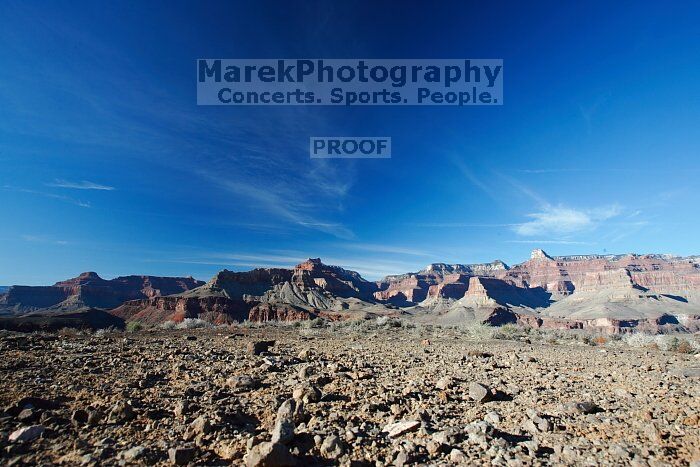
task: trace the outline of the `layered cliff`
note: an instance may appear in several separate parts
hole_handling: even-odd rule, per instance
[[[700,313],[700,262],[697,256],[684,258],[665,255],[597,255],[551,256],[537,248],[526,262],[510,266],[500,261],[478,264],[434,263],[417,272],[389,276],[375,283],[367,281],[356,272],[325,264],[319,259],[309,259],[292,268],[260,268],[245,272],[221,271],[205,283],[189,278],[167,278],[148,276],[127,276],[105,281],[93,272],[46,287],[13,286],[0,299],[0,310],[15,313],[43,310],[63,311],[92,308],[111,309],[112,314],[127,321],[135,320],[153,324],[197,318],[220,324],[244,321],[286,321],[316,318],[343,319],[364,314],[391,314],[406,313],[432,320],[477,320],[497,324],[514,322],[541,327],[583,328],[598,327],[620,331],[632,327],[680,326],[690,330],[698,325]]]
[[[74,278],[58,282],[51,286],[11,286],[5,295],[0,296],[0,312],[4,314],[18,314],[41,310],[73,311],[90,308],[110,309],[120,305],[127,300],[151,298],[183,292],[202,285],[204,283],[189,277],[125,276],[109,280],[103,279],[93,272],[85,272]]]
[[[217,324],[247,320],[256,321],[291,321],[316,318],[322,313],[329,318],[332,314],[377,307],[381,312],[383,307],[376,304],[372,294],[377,288],[375,283],[364,280],[358,273],[322,263],[319,258],[306,260],[292,269],[256,269],[244,272],[221,271],[204,285],[180,294],[143,300],[128,301],[114,310],[114,314],[125,319],[153,323],[170,320],[178,322],[186,318],[200,318]]]

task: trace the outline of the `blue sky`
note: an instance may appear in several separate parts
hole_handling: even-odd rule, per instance
[[[369,278],[418,269],[431,262],[523,262],[535,246],[554,254],[640,252],[699,254],[699,153],[700,11],[696,3],[572,2],[440,2],[436,4],[405,2],[258,2],[3,2],[0,10],[0,284],[47,284],[91,269],[106,277],[129,274],[190,275],[206,280],[221,268],[245,270],[255,266],[288,266],[310,256],[357,270]],[[194,60],[203,57],[245,58],[504,58],[504,105],[495,107],[197,107]],[[371,160],[310,160],[307,139],[318,135],[392,136],[392,158]]]

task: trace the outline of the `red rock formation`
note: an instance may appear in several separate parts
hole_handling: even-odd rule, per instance
[[[319,258],[314,258],[301,263],[294,268],[292,280],[293,283],[305,289],[310,289],[319,288],[333,295],[344,298],[353,297],[367,300],[372,298],[372,294],[377,288],[376,284],[365,280],[356,272],[347,270],[336,266],[324,265]]]
[[[249,321],[256,322],[279,321],[295,321],[312,319],[318,317],[318,314],[300,308],[287,305],[281,305],[266,303],[261,303],[251,308],[248,317]]]
[[[127,321],[137,321],[149,324],[159,324],[167,321],[180,322],[187,318],[199,318],[217,324],[240,322],[247,319],[249,311],[256,304],[240,300],[235,300],[220,296],[196,297],[168,296],[128,301],[109,312]]]
[[[539,289],[550,294],[554,300],[573,294],[579,289],[584,290],[607,288],[640,288],[663,294],[700,294],[700,266],[696,259],[678,258],[662,255],[589,255],[552,257],[540,249],[535,249],[529,261],[510,267],[499,261],[487,264],[469,265],[447,265],[443,263],[436,263],[417,273],[388,277],[377,283],[380,290],[373,295],[379,300],[392,301],[397,297],[416,304],[427,297],[447,297],[455,299],[463,287],[459,286],[445,293],[443,284],[456,283],[468,284],[468,277],[493,278],[521,289]],[[477,287],[470,295],[479,294],[479,284],[475,283]],[[459,279],[454,279],[456,273],[460,274]]]
[[[48,308],[53,308],[65,310],[75,310],[85,308],[100,308],[107,309],[116,307],[128,300],[155,297],[183,292],[199,286],[204,283],[191,278],[178,278],[147,276],[126,276],[108,280],[101,279],[95,272],[86,272],[75,278],[58,282],[52,286],[13,286],[3,298],[0,304],[0,308],[22,312]]]

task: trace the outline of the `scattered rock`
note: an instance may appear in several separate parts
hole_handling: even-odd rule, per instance
[[[294,399],[287,399],[282,403],[278,409],[277,414],[277,418],[286,418],[291,419],[295,423],[301,423],[305,417],[303,407],[303,403]]]
[[[74,424],[79,425],[83,425],[88,423],[88,421],[89,415],[87,411],[80,409],[78,409],[73,412],[71,416],[71,420]]]
[[[233,388],[240,389],[253,389],[258,388],[259,384],[258,380],[248,375],[240,375],[231,377],[227,381],[227,385]]]
[[[494,411],[490,411],[483,419],[493,425],[498,425],[501,421],[501,416],[498,412]]]
[[[278,417],[271,433],[272,437],[271,441],[274,443],[287,444],[294,438],[294,434],[295,426],[291,416],[286,416]]]
[[[184,400],[183,401],[179,401],[175,406],[173,410],[173,412],[176,417],[181,418],[191,412],[191,405],[188,401]]]
[[[445,390],[450,388],[451,387],[453,383],[452,378],[451,378],[447,376],[440,378],[436,383],[436,388],[441,390]]]
[[[192,447],[177,447],[175,448],[170,448],[168,451],[168,457],[171,464],[178,465],[186,465],[195,457],[196,449]]]
[[[273,467],[296,466],[296,460],[289,451],[287,447],[278,443],[264,442],[252,447],[243,459],[244,462],[247,467]]]
[[[599,406],[591,402],[584,401],[582,402],[570,402],[566,403],[563,407],[565,412],[571,414],[591,414],[603,411]]]
[[[10,442],[19,442],[19,443],[32,441],[38,438],[44,434],[45,430],[44,426],[38,425],[32,425],[32,426],[21,428],[11,433],[8,438]]]
[[[200,416],[193,421],[188,427],[186,431],[184,436],[186,440],[192,439],[198,435],[205,435],[210,433],[214,430],[210,422],[204,416]]]
[[[420,425],[420,421],[407,420],[403,420],[398,422],[389,424],[384,427],[382,431],[387,433],[390,438],[394,438],[406,433],[417,430]]]
[[[247,346],[247,350],[249,354],[254,355],[259,355],[269,350],[269,347],[274,346],[275,342],[271,340],[269,341],[259,341],[249,342]]]
[[[324,440],[320,448],[321,455],[327,458],[334,460],[342,456],[344,450],[342,444],[341,440],[335,435],[328,435]]]
[[[450,453],[449,458],[451,463],[456,464],[463,464],[468,463],[468,459],[464,452],[460,450],[455,448],[450,451]]]
[[[295,388],[293,392],[293,398],[297,400],[305,403],[314,402],[318,402],[321,398],[322,394],[320,390],[315,386],[308,384],[303,384]]]
[[[489,388],[479,383],[473,382],[469,384],[469,398],[479,403],[483,403],[490,400],[490,393]]]
[[[119,456],[122,459],[126,461],[135,461],[147,457],[148,451],[146,447],[140,445],[131,448],[127,450],[121,452]]]
[[[108,423],[124,423],[132,420],[136,418],[136,414],[134,410],[131,405],[127,402],[121,402],[117,403],[111,410],[108,417]]]

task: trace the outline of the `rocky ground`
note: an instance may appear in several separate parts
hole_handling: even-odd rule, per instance
[[[179,464],[216,465],[480,465],[687,465],[700,460],[700,360],[696,356],[649,350],[592,347],[585,345],[503,340],[468,340],[455,329],[384,327],[372,330],[284,327],[267,326],[86,335],[28,334],[3,333],[0,342],[0,465],[85,465]]]

